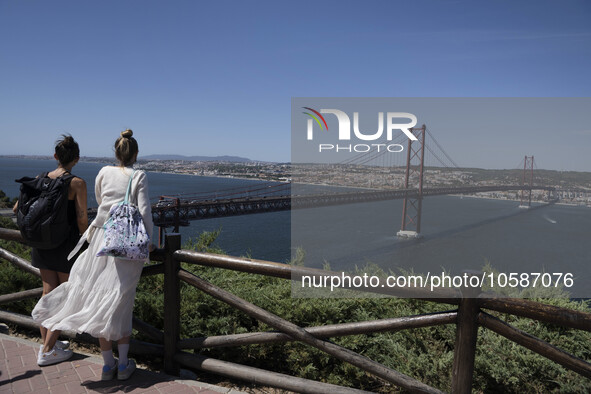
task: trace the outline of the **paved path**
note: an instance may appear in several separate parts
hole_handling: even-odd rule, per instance
[[[0,334],[0,393],[72,394],[83,393],[114,393],[118,392],[131,393],[147,393],[151,394],[166,393],[190,393],[213,394],[223,393],[238,394],[238,391],[192,380],[183,380],[167,375],[138,369],[128,381],[113,380],[104,382],[100,381],[102,366],[102,359],[96,356],[75,352],[74,356],[68,361],[53,365],[44,367],[37,366],[36,360],[39,344],[31,341]]]

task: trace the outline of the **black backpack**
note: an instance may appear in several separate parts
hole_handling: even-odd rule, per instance
[[[70,172],[54,179],[47,177],[47,171],[36,178],[24,177],[15,181],[21,183],[17,214],[17,224],[23,237],[28,245],[40,249],[53,249],[62,244],[68,237],[72,227],[68,220],[68,195],[70,182],[74,177]]]

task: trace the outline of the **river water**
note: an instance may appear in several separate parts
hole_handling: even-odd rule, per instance
[[[528,210],[518,209],[519,202],[449,196],[427,197],[423,203],[422,238],[418,240],[400,240],[395,235],[400,227],[402,204],[400,200],[300,210],[294,211],[294,247],[302,246],[305,250],[307,265],[319,267],[328,262],[332,269],[349,269],[370,262],[395,271],[400,268],[417,272],[460,272],[465,269],[481,269],[487,262],[500,272],[557,272],[573,274],[575,285],[570,289],[572,297],[583,298],[590,297],[591,261],[591,208],[555,205]],[[196,236],[203,231],[222,230],[216,244],[229,254],[279,262],[289,261],[291,253],[292,218],[289,211],[193,221],[190,226],[181,229],[183,240]],[[257,185],[260,181],[149,172],[148,176],[150,195],[155,200],[161,195],[220,191],[227,189]],[[1,158],[0,189],[13,198],[18,195],[18,184],[13,180],[24,176],[33,176],[56,167],[54,161]],[[79,163],[72,172],[87,181],[89,192],[89,206],[97,206],[94,194],[94,178],[103,165],[94,163]]]
[[[250,256],[258,259],[285,262],[290,259],[290,211],[261,214],[193,221],[189,227],[180,227],[183,242],[190,238],[196,237],[203,231],[222,230],[216,242],[227,254],[239,256]],[[214,192],[240,187],[246,187],[260,184],[260,181],[229,178],[221,178],[152,172],[148,172],[149,194],[155,203],[159,196],[203,192]],[[45,171],[53,170],[56,166],[54,160],[41,160],[0,158],[1,173],[0,178],[0,187],[9,197],[18,197],[19,184],[13,180],[26,176],[35,176]],[[88,207],[97,207],[94,189],[94,179],[104,164],[81,162],[75,166],[72,172],[86,181],[88,189]]]

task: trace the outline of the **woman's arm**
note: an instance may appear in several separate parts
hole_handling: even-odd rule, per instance
[[[137,196],[138,208],[142,216],[143,221],[151,241],[153,242],[153,221],[151,209],[151,204],[149,198],[147,177],[145,173],[142,171],[139,176],[137,190]]]
[[[95,180],[95,198],[98,205],[100,206],[102,202],[102,181],[104,172],[107,167],[103,167],[99,172],[96,177]]]
[[[82,235],[88,227],[87,197],[87,189],[85,181],[82,179],[77,177],[71,180],[70,187],[74,192],[74,197],[77,223],[79,231]]]
[[[12,209],[14,214],[16,214],[18,210],[18,204],[19,202],[18,199],[13,207],[13,209]]]

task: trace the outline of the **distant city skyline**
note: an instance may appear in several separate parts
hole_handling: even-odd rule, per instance
[[[290,162],[291,97],[588,97],[591,84],[591,4],[585,1],[554,2],[548,1],[498,2],[442,1],[399,2],[385,1],[214,2],[178,1],[167,3],[152,0],[88,2],[0,1],[0,43],[4,57],[0,69],[0,154],[51,155],[54,142],[63,133],[71,133],[80,144],[82,156],[111,157],[113,142],[123,128],[132,128],[140,144],[140,156],[159,154],[246,157],[255,161]],[[522,155],[535,155],[543,169],[591,171],[591,126],[574,128],[566,118],[563,130],[554,131],[563,145],[555,150],[555,142],[533,128],[514,130],[523,144],[514,150]],[[476,128],[462,145],[456,132],[431,125],[442,145],[460,166],[487,168],[510,168],[502,156],[514,157],[509,140],[486,141]]]
[[[486,161],[492,165],[478,168],[514,169],[523,164],[524,156],[535,156],[535,168],[561,170],[560,165],[584,166],[580,171],[590,171],[591,159],[588,153],[589,145],[572,143],[586,139],[578,136],[578,131],[588,127],[591,98],[293,98],[292,103],[292,162],[297,163],[366,163],[401,166],[406,165],[408,137],[399,129],[390,130],[392,140],[388,140],[385,123],[383,119],[381,137],[375,137],[378,132],[378,112],[385,114],[399,111],[415,117],[416,127],[425,124],[427,129],[424,165],[429,166],[444,166],[470,168]],[[317,126],[312,139],[307,134],[307,123],[311,118],[303,108],[308,106],[329,111],[323,118],[329,131]],[[349,118],[349,140],[340,140],[341,127],[340,122],[328,109],[336,109]],[[372,143],[398,144],[393,153],[382,150],[382,155]],[[354,113],[358,114],[358,126],[366,140],[360,140],[353,131]],[[466,157],[471,154],[481,155],[480,160],[467,161]],[[360,148],[349,153],[347,146]],[[449,153],[454,163],[447,159],[444,152]],[[397,119],[404,124],[411,119]],[[378,157],[373,161],[369,160],[373,156]]]

